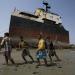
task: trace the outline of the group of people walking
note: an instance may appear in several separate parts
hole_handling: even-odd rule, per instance
[[[47,38],[45,39],[41,36],[40,35],[38,42],[38,47],[36,55],[38,63],[37,66],[40,66],[40,59],[43,59],[46,66],[48,65],[47,62],[47,58],[46,60],[47,55],[48,55],[50,59],[50,63],[52,64],[53,62],[52,58],[54,55],[59,62],[60,60],[56,53],[55,48],[52,41],[48,41],[50,40]]]
[[[47,39],[44,39],[41,35],[38,40],[37,47],[36,51],[37,50],[36,54],[37,62],[37,66],[40,66],[41,64],[40,59],[43,59],[46,66],[48,65],[47,62],[47,58],[46,60],[48,54],[48,56],[49,56],[51,64],[53,63],[52,57],[55,56],[59,62],[59,60],[60,60],[56,53],[54,46],[52,41],[49,41],[48,37]],[[0,46],[1,44],[0,49],[0,51],[3,46],[5,49],[4,54],[6,62],[7,66],[8,64],[8,60],[9,60],[13,63],[11,64],[15,64],[15,63],[12,57],[11,58],[12,46],[12,40],[9,36],[9,33],[5,33],[4,36],[4,38],[2,40]],[[27,58],[26,60],[25,56],[29,56],[32,61],[33,64],[35,62],[29,50],[29,44],[24,40],[22,36],[21,35],[19,45],[19,49],[22,49],[22,55],[21,55],[23,59],[25,62],[26,63],[28,63]]]

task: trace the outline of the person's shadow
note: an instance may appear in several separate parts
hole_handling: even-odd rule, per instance
[[[56,66],[58,65],[55,63],[50,63],[52,64],[47,64],[47,67]]]

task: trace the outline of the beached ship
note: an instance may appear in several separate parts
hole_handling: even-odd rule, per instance
[[[33,14],[23,11],[15,10],[14,11],[11,15],[10,25],[9,30],[10,36],[14,38],[16,40],[18,40],[20,36],[23,36],[25,40],[26,39],[32,41],[32,40],[36,41],[34,40],[38,39],[38,37],[41,33],[44,37],[48,37],[48,38],[53,41],[57,41],[65,43],[69,43],[69,32],[64,28],[61,20],[61,16],[57,14],[47,10],[49,9],[47,8],[51,8],[47,5],[49,4],[45,2],[42,4],[46,5],[46,9],[40,8],[36,9],[35,13]]]

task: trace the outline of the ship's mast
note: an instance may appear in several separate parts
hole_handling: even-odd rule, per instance
[[[44,4],[46,8],[45,9],[46,12],[48,12],[48,9],[52,8],[49,6],[48,2],[44,1],[46,2],[43,1],[43,5]]]

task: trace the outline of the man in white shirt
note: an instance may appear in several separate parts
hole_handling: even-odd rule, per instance
[[[8,64],[8,60],[9,60],[13,63],[11,64],[15,64],[14,60],[11,58],[12,45],[11,38],[9,37],[9,33],[5,33],[4,36],[4,38],[2,40],[0,46],[1,44],[1,48],[3,46],[5,49],[4,54],[6,62],[7,66]]]

